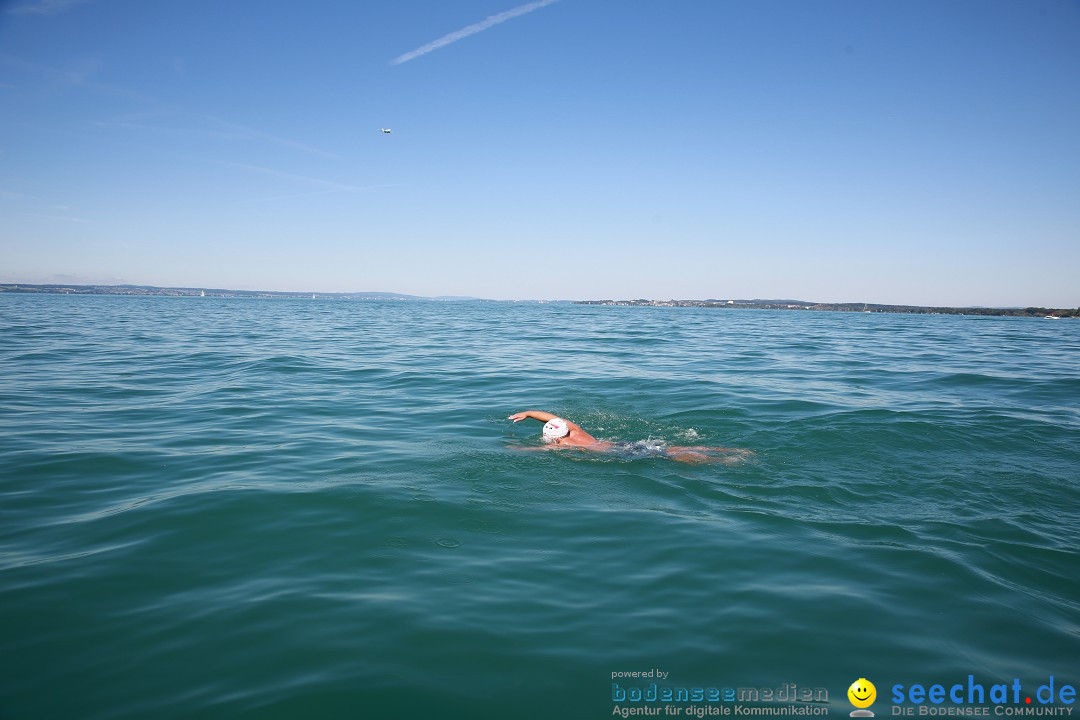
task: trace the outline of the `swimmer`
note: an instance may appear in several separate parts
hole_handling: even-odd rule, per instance
[[[754,453],[744,449],[706,446],[669,446],[665,443],[656,441],[641,441],[625,443],[615,443],[596,439],[577,424],[544,411],[530,410],[509,415],[508,419],[516,423],[531,418],[545,423],[542,436],[545,447],[528,449],[576,449],[595,452],[614,452],[635,457],[664,457],[681,462],[696,464],[715,462],[733,463],[744,459]],[[726,453],[725,457],[718,457],[709,453]]]

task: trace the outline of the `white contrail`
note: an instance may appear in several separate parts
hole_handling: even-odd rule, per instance
[[[7,12],[13,15],[56,15],[72,7],[88,2],[88,0],[37,0],[34,2],[29,2],[9,8]]]
[[[238,162],[226,161],[217,161],[211,160],[210,162],[225,166],[238,168],[270,176],[284,179],[322,188],[326,190],[338,192],[344,191],[351,192],[361,192],[381,187],[386,187],[386,185],[357,186],[324,179],[300,175],[265,167]]]
[[[446,35],[417,49],[404,54],[391,61],[394,65],[401,64],[433,51],[511,19],[531,12],[558,1],[556,0],[536,0],[507,11],[490,16],[484,20]]]

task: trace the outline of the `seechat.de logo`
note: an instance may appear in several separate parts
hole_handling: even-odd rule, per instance
[[[858,678],[849,688],[847,693],[849,700],[856,709],[850,713],[850,717],[874,717],[874,713],[868,709],[874,702],[876,698],[876,688],[871,682],[864,678]]]

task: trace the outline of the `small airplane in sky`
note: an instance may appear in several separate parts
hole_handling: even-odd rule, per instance
[[[385,134],[391,134],[392,130],[389,128],[381,128],[381,132]]]

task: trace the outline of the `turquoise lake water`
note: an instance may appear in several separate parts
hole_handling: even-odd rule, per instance
[[[0,295],[0,614],[3,630],[0,718],[611,718],[613,673],[661,669],[672,686],[827,687],[830,716],[848,717],[847,687],[859,677],[874,680],[879,718],[888,715],[893,684],[1020,681],[1028,695],[1047,680],[1080,685],[1080,321],[1011,318],[523,304]],[[604,439],[744,447],[756,453],[743,464],[689,465],[668,460],[521,450],[539,445],[540,422],[509,423],[505,416],[527,408],[558,412]]]

